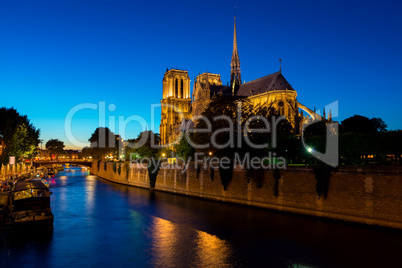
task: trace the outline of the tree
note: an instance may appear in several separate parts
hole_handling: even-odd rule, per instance
[[[366,134],[386,131],[387,127],[387,126],[384,121],[380,118],[374,118],[370,119],[364,116],[356,115],[353,116],[348,118],[342,121],[340,127],[340,132],[343,133],[364,133]]]
[[[26,115],[21,115],[13,108],[0,108],[0,136],[4,144],[3,152],[0,159],[3,164],[7,163],[9,156],[15,156],[19,161],[24,157],[28,158],[32,158],[35,154],[38,146],[40,142],[39,136],[40,134],[40,130],[35,128],[30,122]]]
[[[279,156],[284,156],[285,152],[287,153],[289,150],[294,148],[289,148],[289,141],[295,138],[294,130],[290,122],[284,117],[280,120],[280,115],[278,111],[272,107],[263,106],[263,107],[257,109],[255,116],[260,116],[266,119],[270,126],[270,133],[258,132],[258,129],[262,129],[266,128],[265,124],[261,120],[253,121],[253,124],[250,125],[251,128],[257,130],[255,133],[248,133],[248,135],[253,144],[263,144],[268,142],[268,147],[263,150],[256,150],[250,147],[250,151],[255,153],[259,156],[263,156],[267,154],[267,149],[277,152]],[[274,143],[274,137],[277,140]],[[275,127],[273,126],[275,123]]]
[[[65,148],[64,142],[61,141],[57,139],[50,139],[45,145],[47,150],[48,150],[50,154],[55,155],[56,160],[57,158],[57,156],[64,153],[64,146]]]
[[[151,131],[145,131],[140,133],[138,137],[133,142],[129,144],[133,152],[134,152],[140,156],[140,158],[144,158],[148,161],[148,166],[147,166],[150,184],[150,189],[154,189],[155,187],[157,175],[160,168],[160,163],[158,160],[160,157],[161,149],[159,145],[160,143],[160,137],[158,133],[154,133]]]
[[[9,145],[8,150],[9,155],[15,156],[18,158],[17,159],[24,156],[32,155],[35,151],[36,147],[31,141],[29,137],[28,130],[25,124],[22,124],[17,127]]]
[[[369,164],[368,156],[371,155],[375,156],[377,162],[385,159],[387,154],[393,152],[393,150],[388,151],[384,149],[390,146],[385,146],[387,139],[383,139],[387,134],[387,126],[381,118],[374,118],[370,119],[366,117],[358,115],[355,115],[342,121],[340,127],[341,136],[340,137],[339,149],[341,157],[343,163],[350,164],[363,164],[361,163]],[[370,162],[374,162],[374,158],[371,158]],[[387,135],[390,137],[393,135]]]
[[[202,115],[206,120],[200,119],[196,127],[193,142],[197,151],[212,151],[213,155],[221,158],[225,158],[225,166],[219,165],[219,171],[222,185],[225,191],[232,179],[235,161],[235,157],[239,156],[242,160],[245,155],[251,156],[267,156],[268,142],[267,133],[259,130],[267,127],[262,117],[266,117],[268,110],[259,110],[256,115],[255,108],[247,97],[235,96],[224,96],[218,95],[213,97],[211,101]],[[208,121],[211,125],[211,132],[199,131],[208,129]],[[198,149],[200,145],[208,145],[203,149]]]
[[[89,147],[86,147],[82,148],[80,155],[80,158],[83,158],[92,157],[92,149]]]
[[[93,158],[102,160],[108,155],[113,155],[114,157],[119,158],[119,150],[122,146],[122,144],[119,136],[114,134],[109,128],[98,127],[94,132],[88,140],[90,143],[90,147],[92,150]]]
[[[192,141],[196,146],[197,151],[202,151],[204,152],[213,151],[215,155],[222,157],[226,156],[230,159],[234,158],[235,153],[242,153],[246,152],[244,144],[228,144],[230,143],[239,139],[243,139],[243,128],[248,118],[253,115],[253,107],[250,101],[245,97],[216,95],[214,96],[202,115],[205,119],[200,119],[195,128],[195,132]],[[211,132],[198,131],[207,129],[208,121],[211,125]],[[205,145],[205,148],[201,149],[201,145]],[[229,146],[224,146],[226,143]]]
[[[193,156],[195,151],[194,149],[189,143],[185,135],[183,135],[180,140],[174,147],[174,149],[177,155],[181,157],[186,161],[189,157]],[[190,139],[192,138],[189,135]]]
[[[375,128],[377,132],[383,132],[387,131],[387,127],[388,127],[386,123],[380,118],[374,118],[370,119],[370,120],[374,126],[374,128]]]

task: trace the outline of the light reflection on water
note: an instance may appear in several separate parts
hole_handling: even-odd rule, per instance
[[[216,236],[197,230],[197,258],[196,263],[201,267],[212,267],[216,264],[216,267],[230,267],[231,265],[230,260],[234,257],[230,256],[233,254],[230,243],[224,240],[220,239]]]
[[[386,259],[388,266],[402,267],[402,261],[398,256],[401,245],[402,237],[400,233],[377,230],[299,217],[262,210],[213,202],[158,192],[151,193],[147,190],[110,183],[93,176],[89,176],[87,171],[74,168],[74,172],[69,171],[61,172],[52,180],[51,187],[52,192],[51,201],[52,210],[55,216],[54,229],[52,233],[37,232],[26,235],[13,234],[4,230],[0,235],[0,267],[181,267],[306,267],[381,266]]]
[[[230,244],[226,241],[218,238],[218,237],[199,230],[197,230],[187,226],[182,226],[157,217],[153,217],[153,221],[150,230],[149,230],[153,237],[152,244],[152,255],[154,260],[153,265],[159,267],[172,267],[177,266],[177,260],[182,259],[183,250],[180,250],[185,244],[188,256],[187,257],[190,267],[229,267],[233,266],[230,262],[232,253]]]
[[[85,181],[85,193],[86,195],[85,204],[87,208],[86,209],[89,213],[89,211],[93,211],[95,204],[94,199],[95,201],[96,183],[96,176],[87,176],[86,180]]]
[[[175,255],[181,252],[178,249],[180,245],[178,243],[179,237],[178,228],[176,228],[175,224],[163,219],[155,217],[153,220],[152,226],[149,230],[153,237],[152,244],[152,254],[155,260],[154,265],[160,267],[172,267],[176,262],[177,256]]]

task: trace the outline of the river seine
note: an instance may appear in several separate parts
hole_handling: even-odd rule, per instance
[[[50,232],[40,232],[21,234],[11,232],[4,228],[0,237],[0,267],[6,267],[402,267],[402,233],[393,231],[298,216],[229,204],[220,203],[131,187],[110,183],[95,176],[91,176],[86,170],[79,168],[71,168],[59,173],[55,178],[50,179],[52,210],[54,214],[54,230]]]

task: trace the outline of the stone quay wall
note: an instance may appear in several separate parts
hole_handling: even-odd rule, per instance
[[[275,174],[272,170],[263,170],[251,178],[245,169],[234,169],[233,177],[226,190],[222,185],[219,171],[208,169],[197,170],[190,166],[185,170],[181,168],[161,168],[158,173],[155,190],[179,194],[188,196],[252,206],[294,213],[379,226],[402,229],[402,167],[383,167],[361,168],[351,167],[338,169],[330,178],[327,198],[319,197],[316,190],[317,180],[312,169],[307,167],[290,167]],[[147,169],[137,164],[105,162],[93,162],[91,173],[112,182],[138,187],[149,188],[149,179]]]

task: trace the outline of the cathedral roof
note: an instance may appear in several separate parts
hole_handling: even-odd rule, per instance
[[[251,96],[261,94],[267,92],[279,90],[287,90],[296,91],[292,87],[283,76],[280,71],[257,79],[256,79],[241,85],[237,93],[238,96]]]
[[[210,91],[210,95],[211,99],[214,95],[225,95],[223,96],[231,95],[231,88],[229,86],[225,86],[211,85],[209,87]]]

